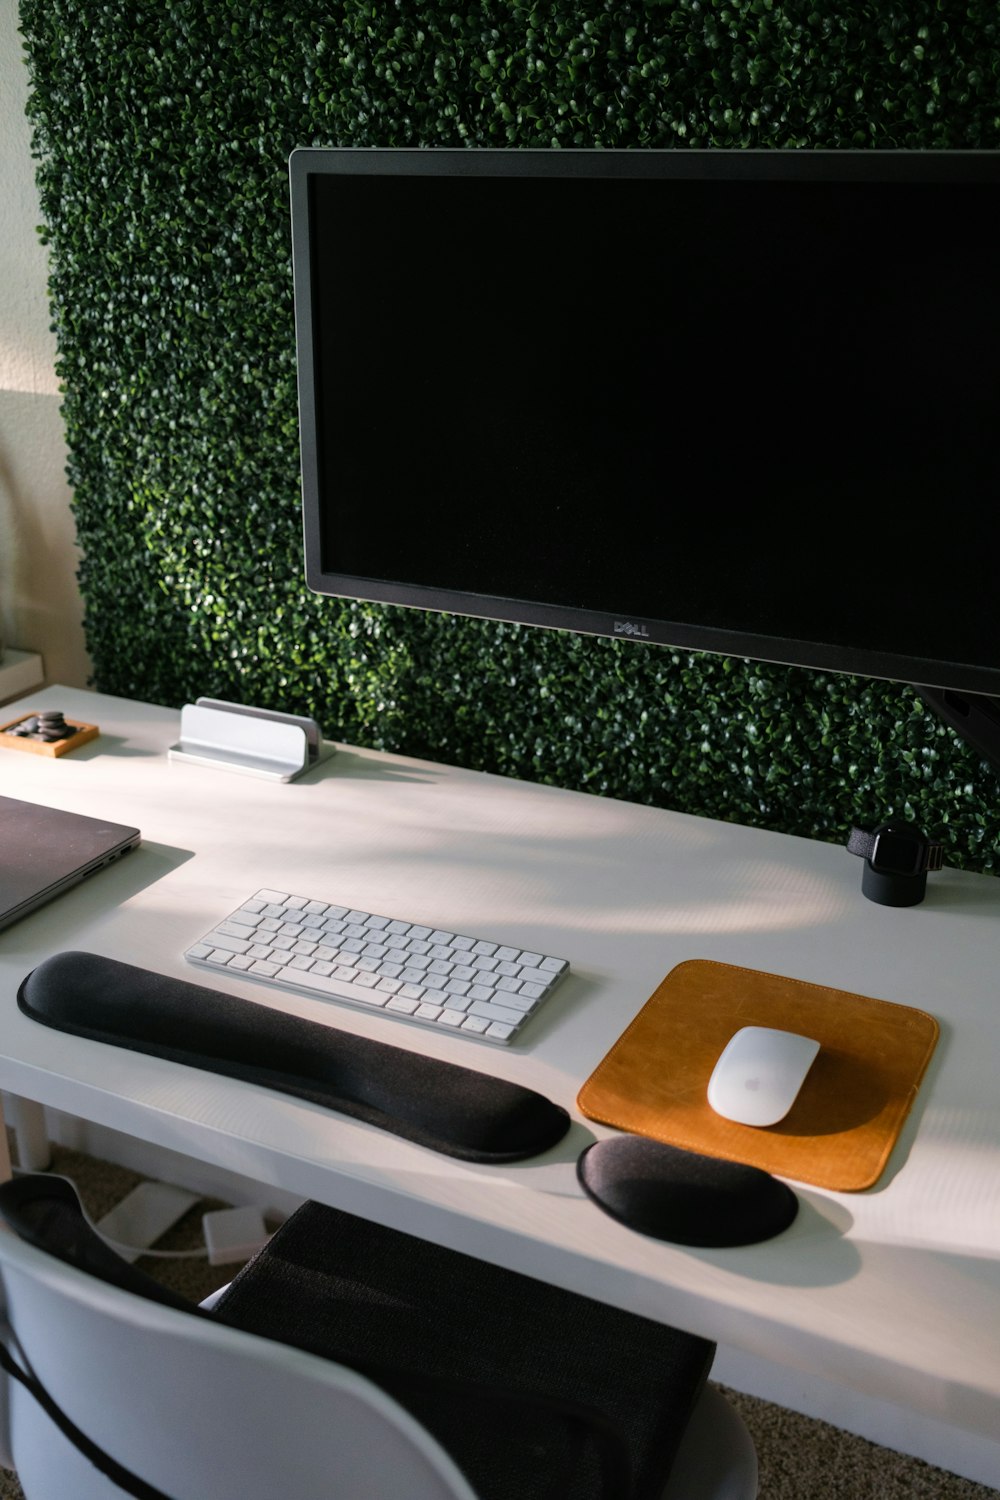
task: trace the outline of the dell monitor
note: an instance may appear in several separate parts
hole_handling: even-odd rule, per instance
[[[306,581],[318,593],[915,683],[941,701],[988,703],[1000,690],[996,539],[1000,488],[1000,286],[995,249],[1000,210],[1000,153],[982,151],[307,149],[292,153],[290,171]]]

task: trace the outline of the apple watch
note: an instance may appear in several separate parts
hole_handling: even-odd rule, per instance
[[[901,876],[915,876],[941,869],[943,862],[943,845],[928,839],[916,829],[906,824],[893,825],[889,823],[869,832],[853,826],[847,844],[848,851],[866,859],[877,873]]]

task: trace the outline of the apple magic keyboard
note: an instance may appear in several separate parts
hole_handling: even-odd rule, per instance
[[[222,969],[280,990],[321,997],[501,1046],[513,1042],[570,968],[566,959],[483,938],[433,928],[402,916],[382,915],[268,888],[258,890],[184,953],[190,963],[217,972]]]

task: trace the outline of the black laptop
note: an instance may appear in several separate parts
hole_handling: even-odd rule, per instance
[[[64,811],[0,796],[0,930],[82,881],[87,876],[121,857],[140,843],[140,830],[93,817]]]

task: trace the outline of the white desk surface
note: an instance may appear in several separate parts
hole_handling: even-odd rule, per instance
[[[885,909],[861,897],[861,862],[841,847],[348,747],[290,785],[167,761],[180,724],[178,712],[56,686],[9,706],[9,716],[45,705],[101,727],[100,739],[59,759],[0,749],[0,788],[5,794],[139,826],[141,849],[0,934],[0,1088],[296,1193],[343,1207],[623,1306],[989,1439],[1000,1430],[1000,880],[946,869],[929,877],[927,899],[914,909]],[[318,1000],[288,997],[220,973],[215,986],[309,1018],[521,1082],[565,1105],[575,1121],[567,1138],[543,1156],[505,1169],[467,1166],[350,1120],[254,1086],[55,1032],[23,1017],[14,1001],[19,981],[49,953],[80,948],[204,984],[212,977],[185,964],[181,951],[257,887],[265,884],[566,956],[574,970],[514,1048],[496,1048]],[[641,1237],[606,1217],[581,1194],[573,1170],[579,1150],[605,1131],[576,1110],[576,1091],[667,972],[690,957],[736,963],[924,1008],[941,1021],[941,1040],[889,1168],[872,1191],[844,1195],[795,1184],[801,1207],[793,1227],[769,1243],[727,1250],[693,1250]]]

